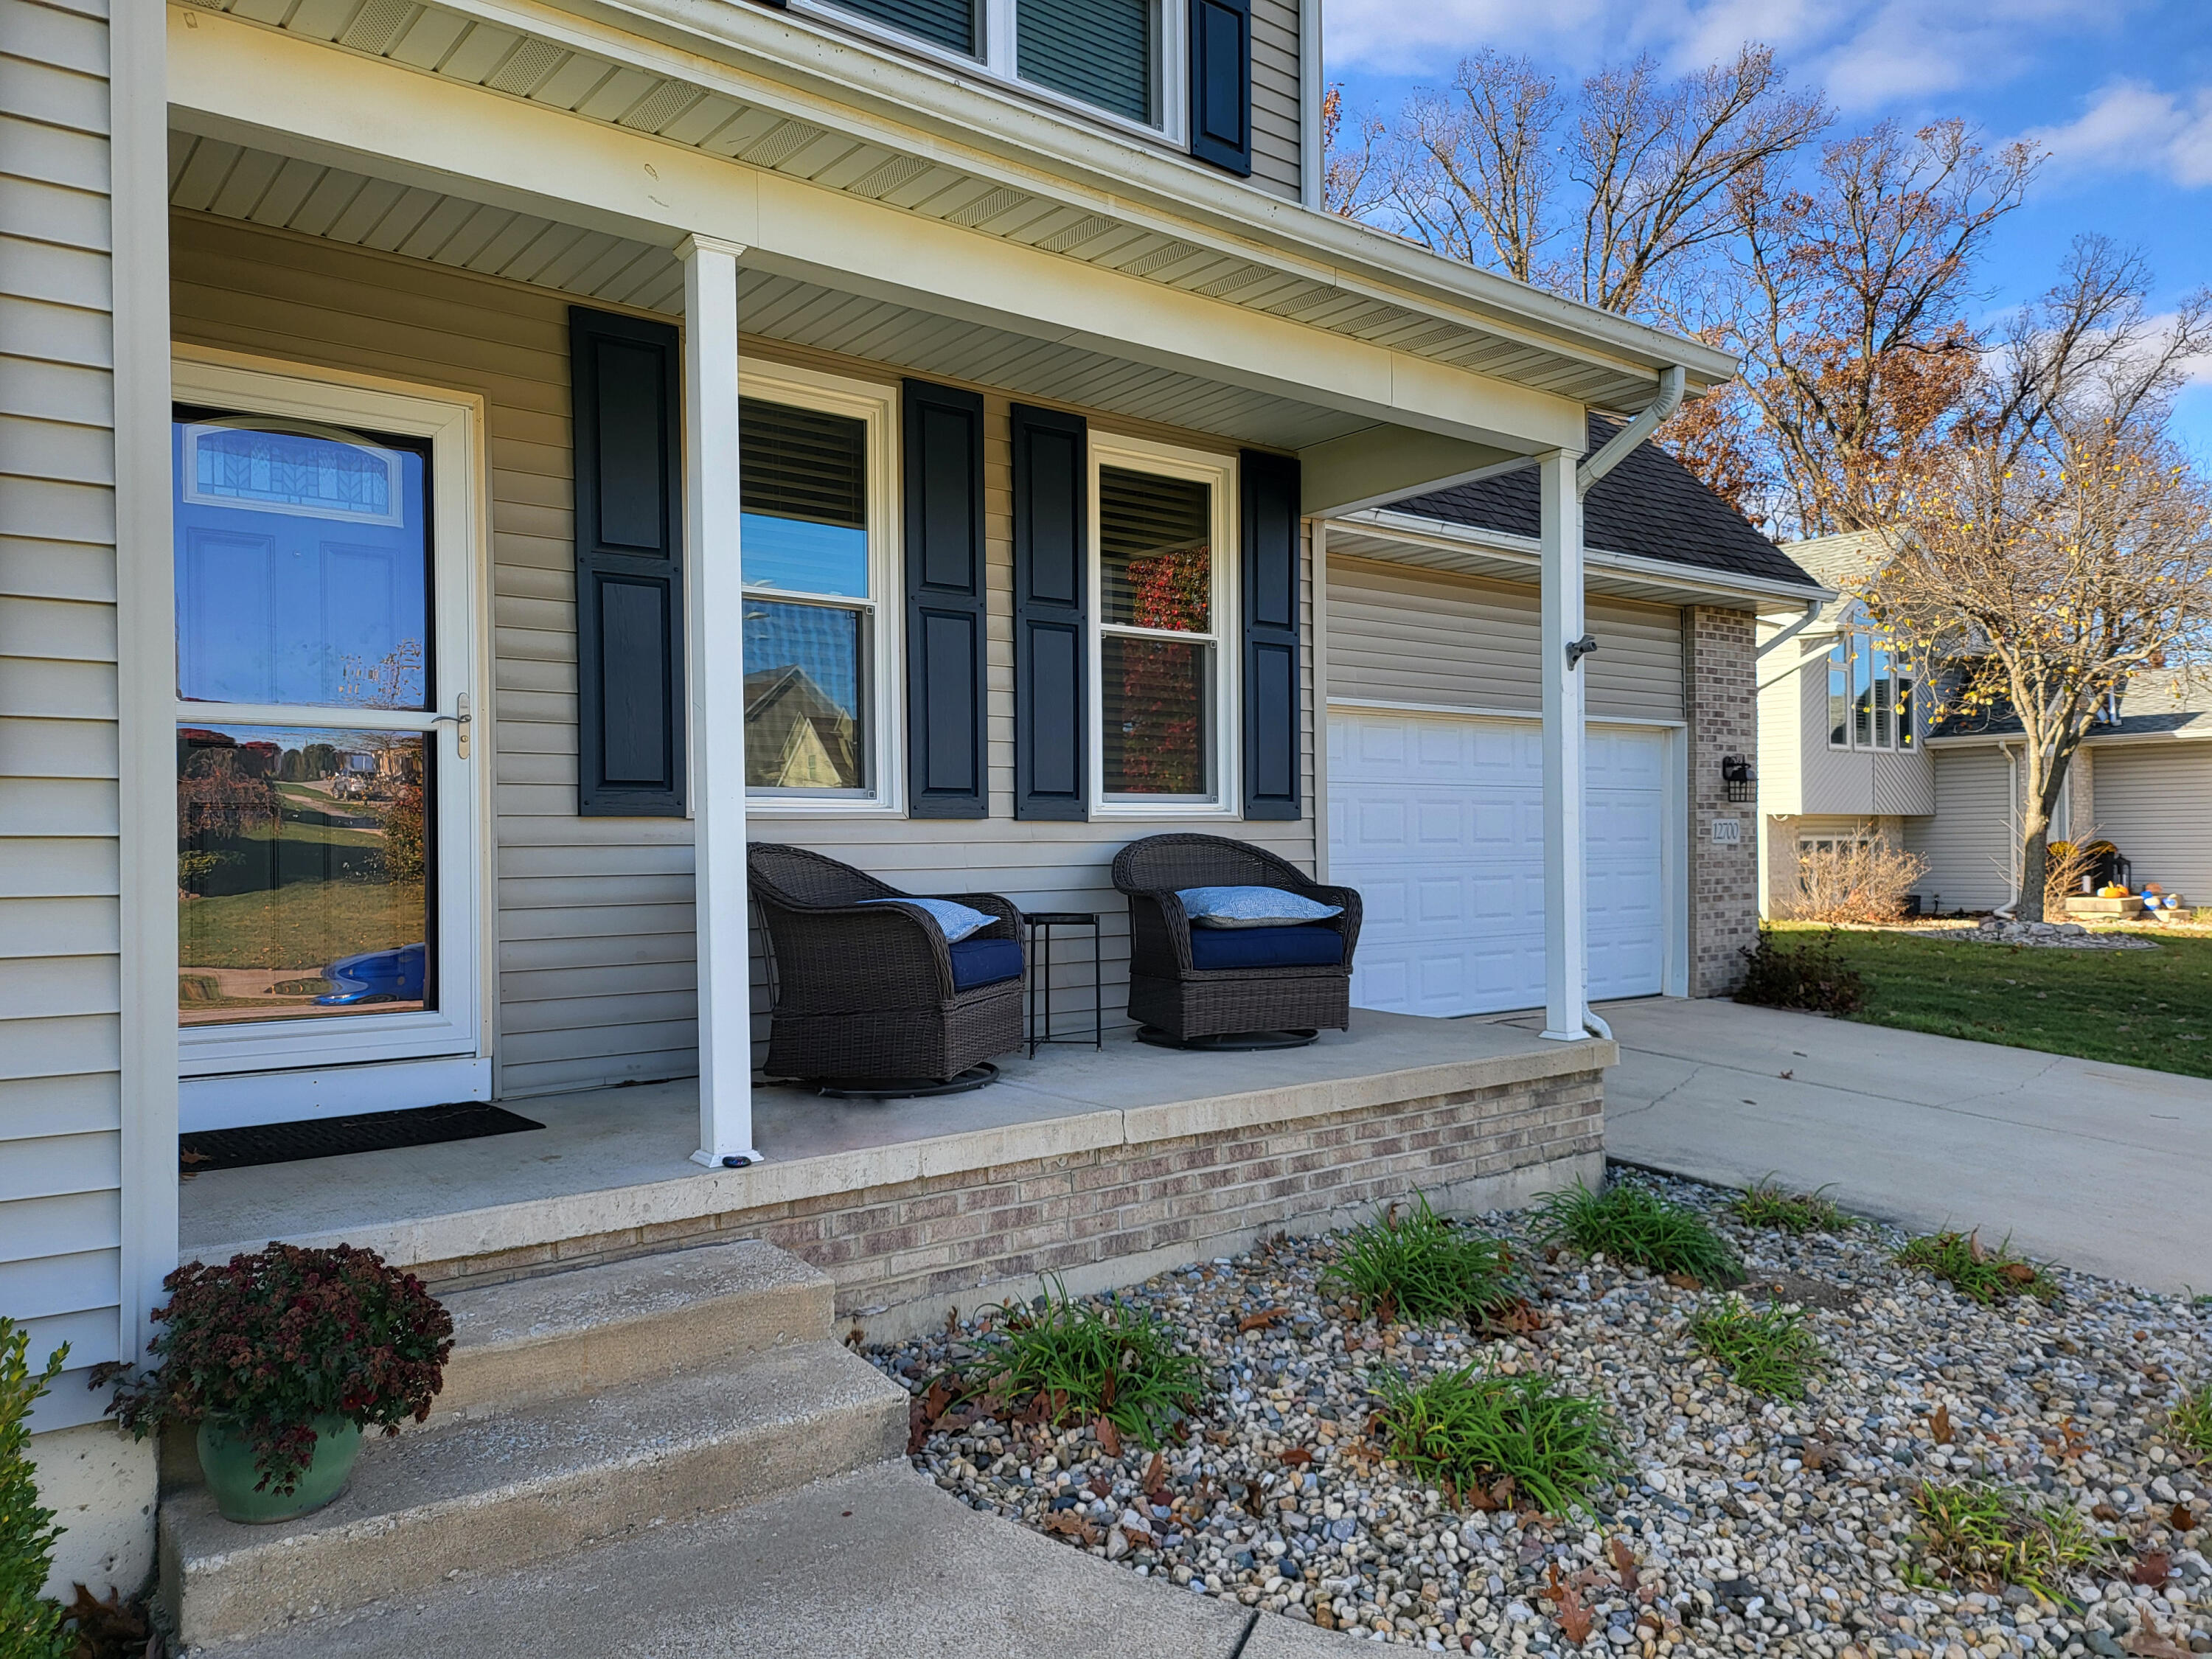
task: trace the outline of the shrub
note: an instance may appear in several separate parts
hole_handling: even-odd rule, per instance
[[[1826,923],[1890,924],[1905,917],[1907,896],[1927,872],[1926,860],[1888,844],[1868,829],[1855,836],[1836,842],[1832,847],[1800,853],[1797,866],[1799,890],[1781,901],[1781,911],[1790,918]]]
[[[32,1372],[27,1363],[28,1333],[12,1320],[0,1315],[0,1659],[68,1659],[76,1643],[62,1631],[63,1608],[42,1595],[60,1528],[52,1525],[54,1512],[40,1505],[35,1474],[26,1449],[29,1412],[62,1369],[68,1348],[53,1352],[40,1371]]]
[[[2053,1583],[2061,1574],[2094,1560],[2104,1549],[2071,1505],[2050,1504],[2009,1488],[1984,1484],[1944,1484],[1924,1482],[1911,1500],[1920,1526],[1915,1540],[1926,1567],[1936,1576],[1956,1586],[1996,1595],[2009,1585],[2021,1585],[2054,1602],[2063,1593]]]
[[[94,1368],[94,1384],[120,1379],[108,1410],[141,1438],[166,1423],[192,1425],[210,1419],[251,1443],[262,1488],[289,1494],[314,1454],[316,1418],[331,1415],[396,1434],[401,1422],[426,1419],[453,1342],[452,1317],[415,1276],[389,1267],[374,1252],[345,1246],[314,1250],[272,1242],[263,1252],[234,1256],[223,1267],[187,1263],[164,1279],[171,1300],[151,1313],[164,1327],[148,1346],[161,1363],[149,1374],[115,1363]]]
[[[1401,1218],[1395,1206],[1376,1219],[1349,1232],[1320,1284],[1355,1298],[1368,1313],[1420,1322],[1462,1318],[1475,1323],[1510,1305],[1519,1297],[1511,1270],[1511,1254],[1502,1241],[1460,1229],[1434,1213],[1424,1194],[1417,1194],[1413,1212]]]
[[[1816,1231],[1839,1232],[1848,1231],[1852,1223],[1826,1195],[1826,1186],[1811,1193],[1790,1194],[1770,1175],[1730,1200],[1729,1212],[1745,1224],[1785,1231],[1800,1236]]]
[[[2011,1253],[2008,1238],[1993,1249],[1980,1243],[1978,1232],[1946,1231],[1910,1240],[1894,1256],[1899,1265],[1923,1269],[1946,1281],[1984,1306],[2024,1294],[2045,1302],[2057,1298],[2057,1286],[2038,1265]]]
[[[1371,1382],[1381,1401],[1377,1415],[1389,1453],[1401,1463],[1488,1508],[1520,1506],[1523,1501],[1547,1513],[1561,1516],[1582,1511],[1586,1494],[1617,1473],[1621,1461],[1612,1423],[1598,1401],[1560,1389],[1543,1373],[1505,1376],[1480,1371],[1472,1364],[1413,1385],[1399,1372],[1377,1372]]]
[[[1794,1400],[1803,1399],[1811,1376],[1826,1359],[1824,1351],[1798,1311],[1774,1306],[1754,1311],[1741,1298],[1731,1297],[1721,1304],[1701,1311],[1689,1323],[1688,1333],[1698,1347],[1725,1367],[1737,1385],[1756,1395]]]
[[[1735,1251],[1696,1211],[1674,1202],[1638,1182],[1618,1181],[1595,1193],[1579,1180],[1572,1188],[1544,1195],[1531,1208],[1543,1239],[1662,1273],[1683,1275],[1709,1285],[1725,1286],[1741,1282],[1744,1273]]]
[[[1119,1431],[1147,1448],[1158,1448],[1202,1400],[1206,1371],[1197,1355],[1177,1351],[1173,1334],[1155,1314],[1111,1300],[1104,1310],[1071,1302],[1057,1282],[1042,1310],[1010,1303],[1004,1308],[1003,1334],[970,1368],[967,1381],[979,1391],[994,1393],[1009,1403],[1042,1399],[1047,1420],[1055,1425],[1105,1419]]]
[[[1745,976],[1733,1000],[1740,1003],[1848,1016],[1863,1010],[1866,1000],[1866,984],[1857,971],[1838,959],[1835,930],[1793,945],[1783,945],[1771,929],[1761,926],[1756,946],[1740,949],[1747,962]]]
[[[2168,1429],[2180,1446],[2201,1462],[2212,1462],[2212,1382],[2181,1396],[2169,1413]]]
[[[2066,899],[2081,895],[2087,880],[2113,852],[2111,842],[2100,839],[2094,827],[2086,827],[2071,840],[2048,842],[2044,915],[2050,920],[2063,916]]]

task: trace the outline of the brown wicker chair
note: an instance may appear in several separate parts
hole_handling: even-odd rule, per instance
[[[1023,1042],[1020,912],[1003,896],[972,893],[943,896],[994,916],[994,924],[951,948],[933,920],[917,906],[861,902],[912,896],[856,868],[797,847],[756,842],[747,849],[751,894],[763,911],[772,949],[771,1036],[765,1069],[769,1076],[836,1082],[945,1081]]]
[[[1346,1029],[1349,1022],[1349,981],[1362,915],[1360,895],[1352,889],[1317,884],[1284,860],[1265,850],[1226,838],[1197,833],[1152,836],[1126,846],[1113,862],[1114,885],[1128,898],[1131,925],[1131,963],[1128,1012],[1132,1018],[1176,1042],[1231,1034]],[[1196,886],[1274,886],[1342,909],[1340,916],[1310,926],[1334,930],[1342,940],[1340,959],[1328,965],[1200,968],[1194,963],[1192,930],[1177,891]]]

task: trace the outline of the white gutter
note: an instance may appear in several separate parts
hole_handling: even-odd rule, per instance
[[[1686,369],[1679,362],[1665,368],[1660,374],[1658,395],[1595,453],[1584,459],[1576,469],[1575,483],[1577,495],[1586,498],[1590,489],[1679,408],[1686,388]]]

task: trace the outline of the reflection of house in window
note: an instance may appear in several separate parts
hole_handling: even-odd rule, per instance
[[[747,787],[817,789],[850,789],[860,787],[858,726],[851,713],[822,689],[803,666],[788,665],[746,676],[745,755]]]

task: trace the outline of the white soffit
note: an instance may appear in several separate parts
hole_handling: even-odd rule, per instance
[[[604,55],[541,33],[412,0],[191,0],[193,5],[433,75],[854,194],[993,236],[1607,410],[1639,410],[1656,392],[1653,369],[1540,338],[1538,324],[1488,325],[1471,312],[1449,314],[1357,287],[1325,264],[1246,255],[1194,226],[1182,234],[1091,201],[1058,198],[1042,173],[1019,184],[989,175],[917,137],[913,148],[835,130],[828,109],[811,120],[641,65],[651,43],[635,39]],[[629,62],[611,55],[636,46]]]
[[[680,315],[683,299],[682,266],[669,248],[196,134],[170,132],[172,206],[563,292],[599,303]],[[1356,416],[740,266],[740,322],[746,333],[1070,405],[1291,450],[1358,431],[1371,423]]]

